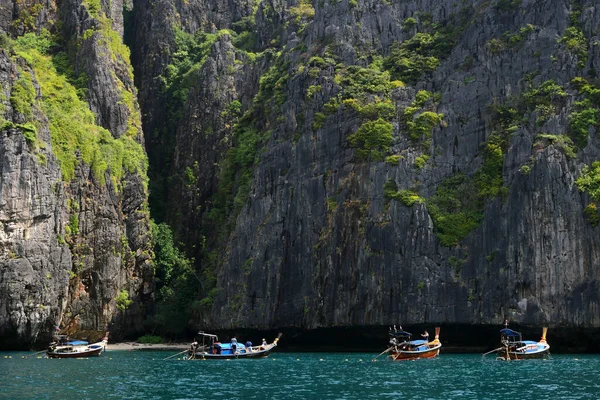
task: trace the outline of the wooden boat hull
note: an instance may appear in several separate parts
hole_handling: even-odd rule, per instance
[[[90,357],[99,356],[105,349],[107,342],[103,341],[87,346],[61,346],[47,350],[47,357],[52,358],[75,358]]]
[[[394,351],[390,353],[390,357],[395,361],[400,361],[422,359],[429,359],[434,358],[438,356],[440,351],[441,345],[439,345],[434,347],[427,350],[417,351],[405,351],[401,350],[396,352]]]
[[[275,346],[264,350],[243,353],[229,354],[214,354],[206,352],[197,352],[193,354],[189,351],[185,358],[189,360],[198,359],[202,360],[205,359],[233,359],[256,358],[265,358],[269,356],[272,350]]]
[[[266,358],[270,355],[270,351],[258,354],[247,353],[249,354],[216,354],[202,353],[198,353],[193,357],[188,356],[187,360],[188,359],[233,359],[256,358]]]
[[[75,358],[88,357],[99,356],[102,351],[103,351],[103,347],[97,349],[96,348],[84,351],[77,352],[56,352],[48,351],[46,355],[50,358]]]
[[[513,360],[541,359],[547,357],[549,353],[549,348],[536,352],[525,353],[510,351],[508,353],[508,359]],[[502,350],[497,353],[497,357],[502,359],[507,360],[507,351]]]

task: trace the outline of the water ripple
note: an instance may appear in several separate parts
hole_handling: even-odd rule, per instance
[[[556,356],[550,361],[537,360],[514,362],[483,361],[479,355],[466,355],[442,354],[437,360],[423,360],[412,362],[370,361],[374,354],[275,353],[272,358],[257,360],[206,361],[161,360],[169,353],[159,352],[121,352],[113,351],[94,359],[75,360],[21,359],[27,353],[0,353],[0,398],[19,399],[31,398],[44,399],[246,399],[419,399],[497,399],[516,398],[525,400],[552,399],[597,399],[600,392],[600,384],[596,372],[600,367],[600,356]]]

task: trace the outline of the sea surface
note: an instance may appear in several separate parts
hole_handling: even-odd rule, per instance
[[[0,353],[0,398],[15,399],[364,399],[520,399],[600,399],[600,355],[553,355],[551,360],[535,360],[504,362],[474,354],[441,354],[439,359],[393,362],[381,357],[372,361],[377,354],[365,353],[292,353],[274,352],[268,359],[242,360],[204,360],[162,359],[174,353],[161,351],[109,351],[99,357],[84,359],[50,359],[37,357],[21,358],[31,353],[20,352]]]

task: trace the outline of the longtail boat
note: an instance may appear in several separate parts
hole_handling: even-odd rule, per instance
[[[59,337],[58,340],[50,344],[47,354],[48,358],[77,358],[94,356],[98,356],[105,350],[108,340],[108,331],[106,335],[100,342],[89,344],[84,341],[80,341],[69,339],[65,337]]]
[[[225,343],[221,343],[216,335],[206,333],[201,330],[198,334],[202,339],[202,343],[195,341],[190,347],[184,359],[188,360],[201,359],[227,359],[250,358],[267,358],[276,346],[282,334],[281,333],[276,337],[272,343],[267,343],[263,338],[263,343],[259,346],[247,346],[239,342],[234,338],[229,342]]]
[[[535,359],[541,359],[549,356],[550,345],[546,342],[547,327],[543,327],[542,336],[539,342],[528,340],[523,340],[521,333],[508,328],[508,324],[505,322],[505,328],[500,330],[502,346],[484,354],[483,357],[491,353],[496,353],[496,360],[502,360],[507,361],[512,360]]]
[[[423,340],[412,340],[412,334],[402,330],[398,331],[394,329],[389,331],[390,340],[389,344],[392,345],[381,354],[389,353],[388,358],[397,361],[436,358],[439,354],[442,345],[439,339],[440,327],[435,327],[435,337],[433,341]]]

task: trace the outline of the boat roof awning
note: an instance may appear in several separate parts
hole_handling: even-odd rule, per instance
[[[534,341],[528,340],[523,340],[519,342],[523,344],[524,345],[536,345],[539,343]]]
[[[218,341],[218,336],[214,334],[210,334],[203,332],[205,331],[202,331],[198,332],[198,335],[204,336],[206,337],[213,338]]]
[[[86,345],[90,344],[86,341],[78,340],[72,340],[68,341],[68,344],[73,345]]]
[[[507,328],[505,328],[500,331],[500,333],[503,335],[511,337],[520,337],[521,335],[521,333]]]

